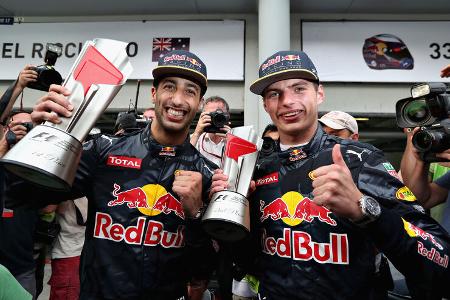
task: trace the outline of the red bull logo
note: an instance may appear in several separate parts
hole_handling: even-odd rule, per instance
[[[172,194],[168,193],[163,196],[157,199],[154,204],[153,207],[154,210],[158,210],[165,214],[175,213],[177,216],[183,219],[185,218],[184,211],[181,202],[176,199]]]
[[[340,264],[346,265],[349,264],[349,254],[348,239],[346,234],[330,233],[330,243],[321,243],[312,241],[311,235],[306,232],[291,230],[291,228],[284,228],[282,237],[278,238],[272,237],[268,237],[264,231],[262,237],[263,252],[270,255],[276,255],[284,258],[288,258],[296,260],[307,261],[314,260],[319,263]]]
[[[139,217],[136,224],[137,225],[125,227],[119,223],[114,223],[112,218],[109,214],[97,212],[95,218],[94,237],[102,239],[106,239],[115,242],[121,242],[123,241],[130,245],[161,246],[165,248],[179,248],[184,247],[184,226],[179,226],[176,232],[171,232],[164,230],[164,224],[156,221],[150,220],[145,227],[146,217]]]
[[[300,60],[300,56],[298,55],[291,55],[293,54],[290,55],[282,56],[282,60],[285,61],[287,61]]]
[[[114,183],[114,187],[113,196],[116,198],[108,203],[108,206],[112,207],[113,206],[122,205],[126,203],[129,208],[148,207],[147,202],[147,198],[145,192],[141,188],[137,187],[126,191],[118,192],[120,190],[120,186]]]
[[[431,234],[426,232],[420,228],[408,222],[402,218],[404,225],[405,230],[410,237],[419,237],[423,239],[424,240],[428,240],[439,249],[442,250],[444,249],[442,245],[436,241],[435,237]]]
[[[289,161],[293,162],[296,161],[303,159],[307,157],[306,153],[301,149],[293,149],[290,154]]]
[[[175,148],[173,147],[162,147],[160,152],[159,153],[160,156],[171,156],[171,157],[175,156]]]
[[[114,200],[108,202],[108,206],[111,207],[126,204],[128,208],[132,209],[137,208],[142,213],[149,216],[154,216],[163,213],[167,215],[173,213],[180,218],[184,219],[185,217],[183,208],[181,202],[175,198],[172,194],[166,191],[165,188],[160,185],[154,184],[149,184],[142,187],[138,187],[124,191],[119,192],[120,188],[119,184],[114,184],[114,190],[112,193],[115,198]]]
[[[441,256],[441,254],[434,248],[428,249],[420,242],[417,243],[418,247],[418,253],[423,256],[427,258],[429,260],[445,268],[447,268],[449,259],[448,255]]]
[[[286,193],[280,198],[278,198],[266,205],[264,201],[260,200],[260,208],[261,214],[260,219],[261,223],[270,218],[274,221],[281,220],[286,224],[290,226],[295,226],[299,224],[303,221],[310,223],[316,220],[327,224],[331,226],[336,226],[337,224],[335,220],[331,216],[331,211],[324,207],[316,204],[308,197],[303,197],[300,193],[291,191],[291,192]]]

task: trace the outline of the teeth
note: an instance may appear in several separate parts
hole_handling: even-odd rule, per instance
[[[282,115],[284,116],[288,116],[287,117],[293,116],[299,113],[298,111],[295,111],[293,112],[288,113]]]
[[[175,116],[183,116],[184,114],[184,112],[183,111],[175,110],[170,108],[169,110],[168,108],[168,113]]]

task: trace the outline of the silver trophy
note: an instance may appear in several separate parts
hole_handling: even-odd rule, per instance
[[[202,219],[204,230],[213,237],[219,240],[230,241],[237,241],[243,239],[250,231],[250,220],[249,201],[246,199],[260,148],[261,142],[252,126],[234,127],[227,136],[226,143],[223,155],[221,168],[228,177],[228,189],[213,194],[211,201]]]
[[[70,118],[61,117],[62,123],[58,124],[47,122],[34,128],[1,159],[1,163],[11,172],[33,183],[55,190],[69,190],[73,182],[82,151],[81,141],[85,139],[91,129],[131,74],[133,69],[126,52],[127,43],[106,39],[97,39],[86,42],[63,85],[70,90],[71,94],[68,98],[74,108]]]

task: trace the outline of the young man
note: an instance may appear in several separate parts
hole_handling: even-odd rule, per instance
[[[283,51],[274,54],[261,64],[259,78],[250,86],[251,91],[262,96],[265,109],[278,129],[280,137],[280,149],[260,160],[255,171],[256,190],[252,194],[250,199],[253,225],[252,232],[258,235],[253,241],[253,246],[239,249],[256,249],[240,259],[240,264],[255,258],[255,271],[260,281],[260,299],[373,299],[376,249],[382,251],[410,280],[412,284],[426,292],[426,297],[447,293],[445,283],[450,282],[448,264],[450,236],[423,212],[408,189],[390,173],[391,166],[385,159],[381,151],[369,145],[326,135],[318,123],[318,105],[324,101],[324,91],[313,63],[303,51]],[[226,176],[217,170],[210,193],[218,192],[226,187]]]
[[[212,96],[205,100],[203,106],[196,128],[190,139],[191,143],[207,158],[213,162],[218,166],[220,166],[222,158],[222,154],[225,141],[225,132],[230,129],[228,124],[223,128],[223,132],[205,132],[205,128],[209,127],[212,123],[212,119],[210,114],[219,110],[221,111],[229,117],[229,105],[224,98],[217,96]]]
[[[209,275],[210,259],[213,252],[211,241],[200,228],[200,213],[210,187],[212,164],[202,157],[189,142],[188,130],[207,88],[206,67],[200,59],[190,52],[178,50],[161,57],[153,73],[154,81],[151,93],[156,116],[147,128],[120,138],[100,137],[84,144],[84,149],[71,194],[60,194],[35,191],[34,201],[43,202],[47,199],[57,200],[73,199],[86,196],[89,202],[85,244],[83,250],[80,270],[81,284],[80,299],[185,299],[187,282],[193,277],[198,279]],[[33,113],[34,121],[49,120],[56,123],[60,121],[58,115],[70,116],[72,107],[66,98],[70,92],[61,86],[52,86],[49,93],[40,100]]]
[[[318,120],[322,125],[323,130],[329,135],[333,135],[345,139],[351,139],[357,141],[359,138],[357,121],[349,114],[345,112],[339,111],[331,111],[324,115]]]

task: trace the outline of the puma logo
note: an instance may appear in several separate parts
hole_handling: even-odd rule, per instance
[[[362,154],[365,152],[370,153],[365,149],[360,153],[359,153],[355,151],[351,150],[347,150],[346,153],[348,154],[352,154],[357,156],[361,162],[362,160]]]

